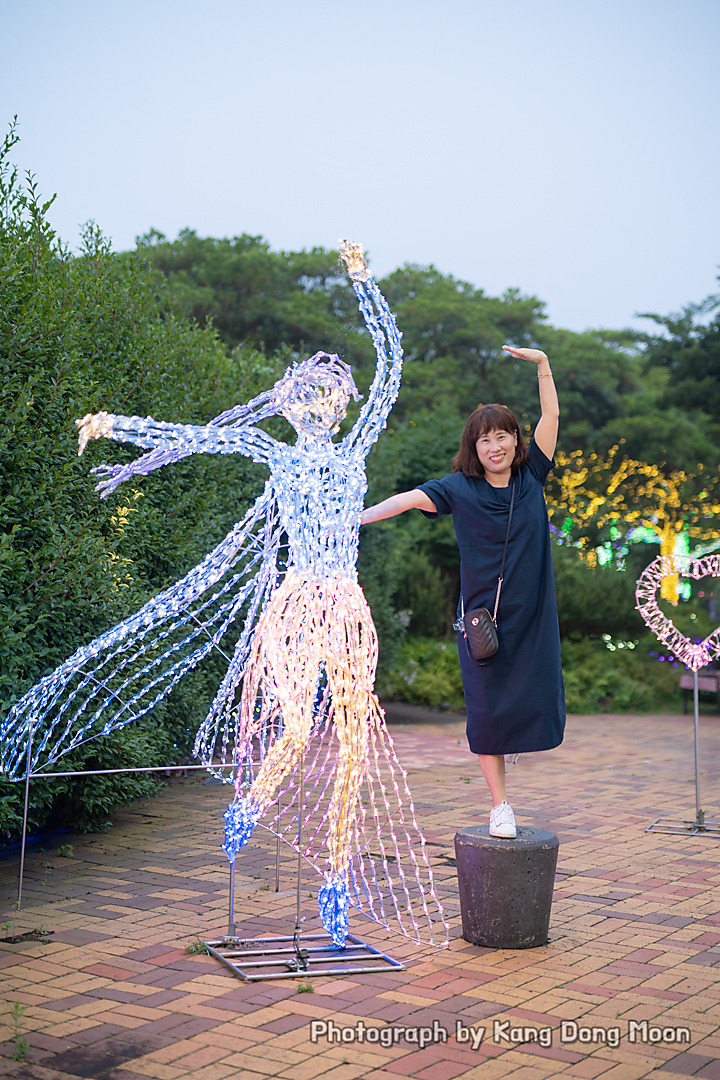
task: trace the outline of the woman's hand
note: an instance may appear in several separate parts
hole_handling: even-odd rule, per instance
[[[527,360],[537,365],[541,415],[534,433],[535,443],[548,459],[552,460],[557,440],[559,417],[559,408],[557,394],[547,355],[541,350],[525,348],[519,348],[503,345],[503,349],[515,358]]]
[[[502,348],[515,358],[524,359],[539,365],[544,361],[548,361],[547,355],[540,350],[525,348],[517,348],[506,345],[503,345]]]

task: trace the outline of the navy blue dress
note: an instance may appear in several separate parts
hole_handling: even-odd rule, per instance
[[[553,464],[531,439],[526,464],[514,474],[515,500],[498,615],[499,650],[485,666],[478,666],[468,655],[465,638],[459,634],[459,653],[467,713],[467,734],[472,753],[496,755],[550,750],[562,743],[565,721],[565,702],[560,655],[560,642],[547,510],[542,487]],[[418,486],[436,505],[438,514],[423,511],[429,519],[451,512],[461,555],[461,587],[466,611],[476,607],[487,607],[492,614],[507,528],[511,488],[495,488],[483,478],[470,478],[461,473],[454,473]]]

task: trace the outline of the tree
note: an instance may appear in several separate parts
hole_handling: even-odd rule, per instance
[[[603,540],[626,539],[629,530],[641,527],[654,535],[663,556],[675,553],[680,535],[705,543],[712,543],[720,537],[720,479],[715,475],[708,475],[701,465],[695,475],[677,469],[667,474],[657,465],[624,457],[620,446],[614,446],[606,457],[574,451],[571,455],[556,453],[557,468],[546,489],[550,522],[579,548],[589,566],[597,565],[597,548]],[[676,605],[678,597],[678,574],[665,577],[662,587],[663,598]]]
[[[666,403],[688,412],[695,412],[710,418],[713,425],[715,440],[720,434],[720,310],[720,295],[711,295],[699,304],[688,304],[681,313],[664,316],[653,314],[645,315],[667,330],[667,335],[661,336],[646,335],[644,339],[647,346],[646,357],[648,365],[664,369],[668,374]],[[702,317],[716,311],[715,317],[708,322],[703,322]]]
[[[185,229],[173,242],[154,229],[138,240],[138,253],[161,274],[171,288],[164,291],[165,302],[172,302],[172,308],[204,326],[211,322],[226,345],[233,349],[241,343],[271,352],[284,347],[304,354],[322,350],[340,353],[353,362],[371,361],[372,346],[365,348],[355,297],[346,276],[339,269],[337,252],[317,247],[308,252],[272,252],[268,243],[259,236],[244,235],[226,239],[200,238],[193,230]]]

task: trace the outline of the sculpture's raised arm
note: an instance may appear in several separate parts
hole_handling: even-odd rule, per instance
[[[401,336],[393,316],[382,293],[369,274],[361,245],[342,241],[339,248],[340,257],[345,261],[357,295],[361,311],[375,348],[377,358],[375,375],[359,417],[348,436],[343,440],[346,445],[353,445],[365,456],[386,424],[388,416],[398,396],[402,371],[402,357]]]
[[[138,459],[125,465],[100,465],[93,471],[108,478],[98,484],[96,490],[101,491],[103,498],[122,482],[136,475],[144,475],[153,470],[190,455],[200,453],[243,454],[259,462],[266,462],[278,442],[248,419],[257,420],[274,412],[274,408],[259,408],[253,412],[252,408],[260,399],[229,411],[207,425],[188,425],[167,423],[137,416],[126,417],[103,412],[87,415],[76,422],[79,429],[79,443],[78,456],[82,454],[89,440],[104,437],[120,442],[129,442],[151,451]],[[270,395],[262,395],[263,400]]]

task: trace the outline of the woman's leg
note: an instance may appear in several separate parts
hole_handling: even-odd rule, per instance
[[[479,754],[478,758],[480,766],[491,793],[493,807],[497,806],[506,799],[505,772],[505,761],[503,755],[487,755]]]

